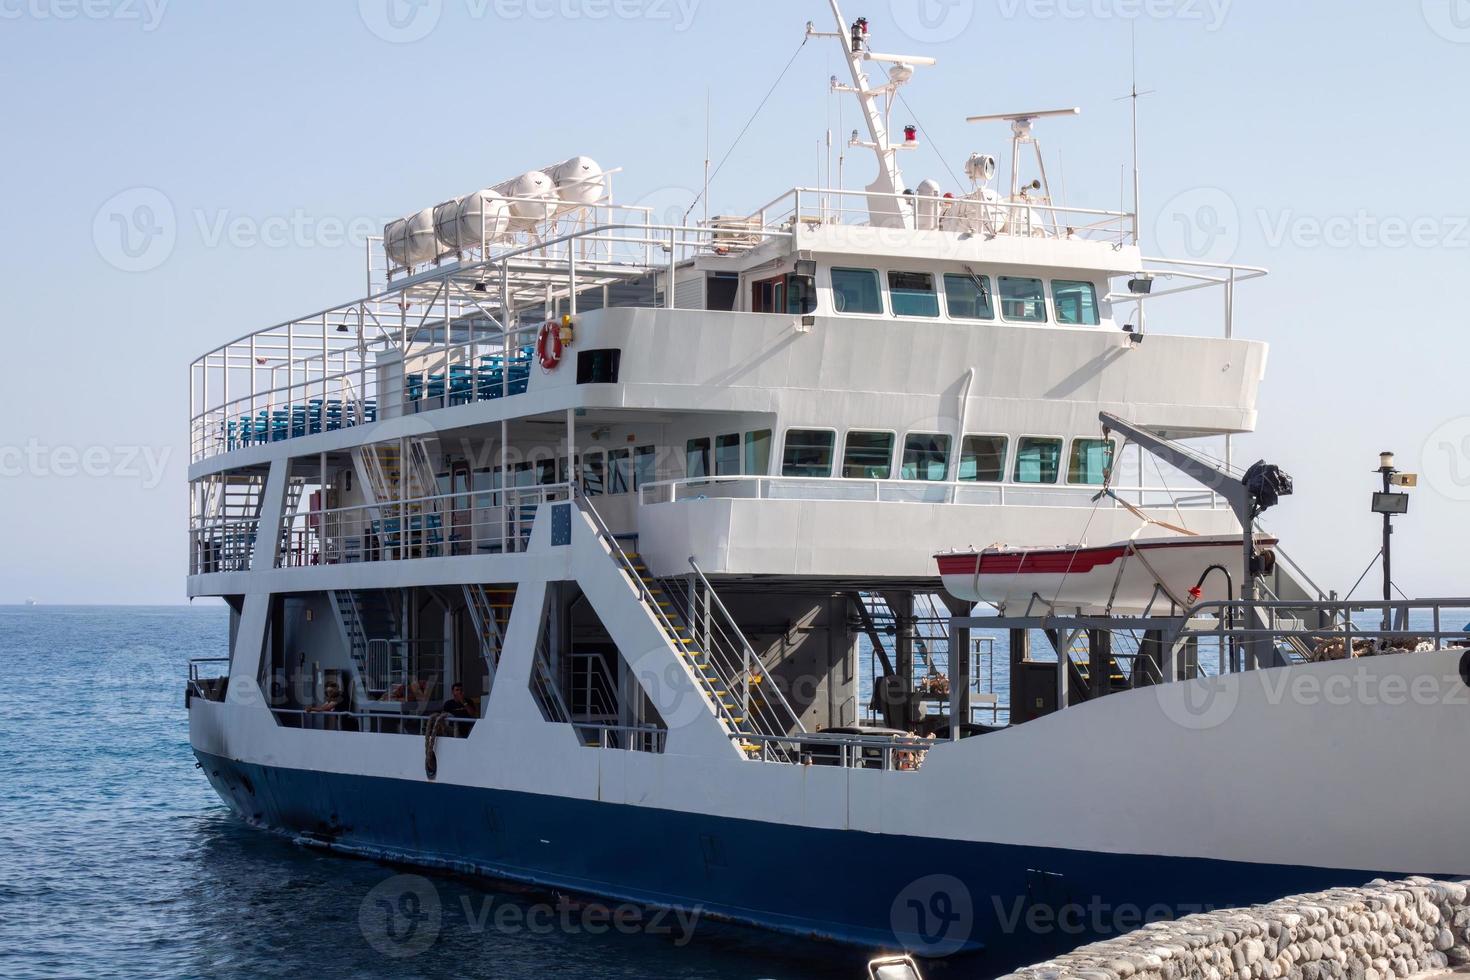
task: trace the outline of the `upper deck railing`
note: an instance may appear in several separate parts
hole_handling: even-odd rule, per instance
[[[367,297],[258,331],[212,350],[191,364],[191,458],[197,460],[237,448],[375,421],[389,407],[380,404],[377,358],[390,351],[423,364],[432,379],[448,385],[452,367],[466,368],[478,393],[486,357],[497,358],[502,394],[511,393],[510,362],[523,359],[544,320],[577,311],[578,298],[592,291],[633,285],[640,301],[624,304],[604,293],[587,302],[599,305],[656,305],[657,276],[700,252],[729,252],[790,234],[774,229],[746,230],[733,238],[725,228],[657,225],[645,221],[590,225],[553,238],[516,247],[486,246],[486,255],[470,255],[393,274]],[[673,306],[674,290],[663,288],[662,305]]]

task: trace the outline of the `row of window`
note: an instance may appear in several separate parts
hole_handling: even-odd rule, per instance
[[[991,277],[969,273],[946,273],[939,277],[943,290],[936,288],[936,276],[931,272],[890,270],[886,274],[892,316],[917,317],[940,317],[940,291],[949,319],[995,320],[997,294],[992,291]],[[875,269],[833,267],[830,274],[834,307],[837,313],[881,315],[886,311],[879,272]],[[1043,323],[1048,321],[1045,284],[1042,278],[999,276],[997,280],[1000,317],[1007,322]],[[1052,280],[1051,293],[1056,322],[1067,325],[1099,325],[1100,318],[1095,285],[1089,281]]]
[[[783,477],[921,481],[941,482],[949,479],[953,437],[947,433],[908,432],[900,445],[894,431],[852,430],[844,434],[838,451],[838,432],[830,429],[791,429],[786,431],[780,459],[780,473]],[[1063,477],[1064,439],[1053,437],[1024,436],[1017,439],[1013,454],[1008,435],[967,435],[962,439],[954,479],[963,482],[1002,483],[1008,478],[1018,484],[1057,484]],[[773,441],[770,429],[692,438],[686,441],[686,476],[691,479],[769,474]],[[629,493],[658,480],[656,446],[648,445],[607,450],[591,449],[579,454],[574,464],[587,495]],[[464,463],[439,476],[440,493],[493,492],[505,486],[524,488],[568,482],[566,458],[550,456],[513,464],[508,482],[497,467],[472,470]],[[1074,438],[1066,455],[1065,481],[1075,485],[1102,485],[1112,464],[1115,445],[1106,439]]]
[[[896,433],[886,431],[847,431],[838,455],[836,431],[825,429],[791,429],[786,432],[781,461],[781,475],[793,477],[862,479],[885,480],[895,476]],[[897,460],[897,479],[912,481],[944,481],[948,479],[953,437],[942,433],[907,433]],[[1064,439],[1052,437],[1023,436],[1018,439],[1010,462],[1010,480],[1020,484],[1056,484],[1062,479]],[[1004,435],[966,435],[961,442],[955,480],[966,482],[1004,482],[1011,439]],[[1065,480],[1073,485],[1102,485],[1112,464],[1115,446],[1109,439],[1074,438],[1066,457]]]

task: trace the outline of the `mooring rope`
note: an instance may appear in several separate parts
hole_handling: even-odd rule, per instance
[[[447,712],[438,712],[428,716],[425,728],[425,761],[424,765],[427,778],[431,780],[435,779],[437,774],[437,760],[435,749],[437,738],[447,730],[450,716]]]

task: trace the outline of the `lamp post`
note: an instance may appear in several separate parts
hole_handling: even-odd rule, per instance
[[[1376,471],[1382,476],[1382,492],[1374,492],[1372,510],[1383,517],[1382,543],[1383,599],[1386,604],[1392,602],[1391,553],[1392,516],[1408,513],[1408,493],[1392,491],[1392,486],[1415,487],[1418,480],[1416,474],[1402,473],[1394,467],[1394,453],[1383,451],[1380,455],[1380,465]],[[1391,609],[1385,604],[1382,626],[1385,631],[1392,629]]]

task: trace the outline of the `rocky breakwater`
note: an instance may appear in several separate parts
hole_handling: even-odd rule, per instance
[[[1152,924],[1122,937],[1082,947],[1069,954],[1010,974],[1000,980],[1340,980],[1388,980],[1470,963],[1470,908],[1468,882],[1446,882],[1417,877],[1395,882],[1376,880],[1361,888],[1342,888],[1286,898],[1258,907],[1215,911]]]

